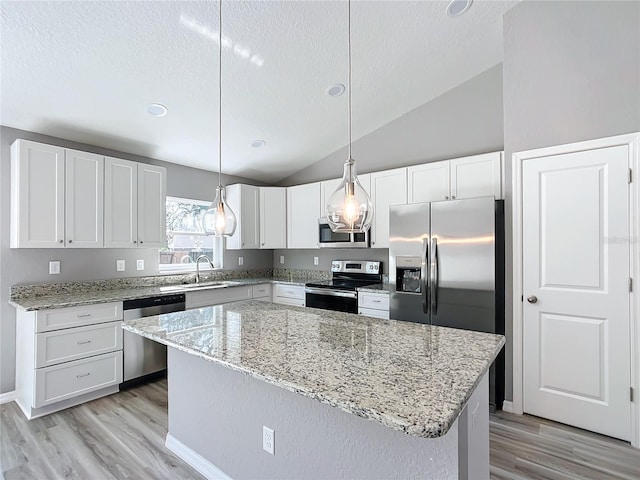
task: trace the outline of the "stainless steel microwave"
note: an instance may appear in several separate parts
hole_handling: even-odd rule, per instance
[[[318,244],[320,248],[367,248],[370,246],[369,231],[362,233],[339,233],[331,231],[331,229],[325,216],[319,219],[319,237]]]

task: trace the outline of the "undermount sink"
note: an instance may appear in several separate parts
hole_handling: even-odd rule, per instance
[[[160,292],[169,292],[190,290],[207,289],[218,288],[222,288],[227,286],[225,282],[203,282],[198,284],[195,283],[189,284],[171,285],[160,287]]]

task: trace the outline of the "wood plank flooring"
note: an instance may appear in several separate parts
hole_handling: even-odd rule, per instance
[[[164,447],[167,424],[167,386],[165,378],[38,419],[27,421],[15,403],[3,404],[0,409],[0,470],[6,480],[21,479],[37,480],[62,479],[202,479],[200,475]],[[620,441],[531,416],[521,416],[500,412],[490,417],[491,463],[491,479],[498,480],[547,479],[551,480],[584,479],[640,479],[640,451]]]

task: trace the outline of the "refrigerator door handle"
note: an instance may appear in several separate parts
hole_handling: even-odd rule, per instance
[[[421,266],[421,275],[422,283],[421,287],[422,293],[422,300],[423,312],[428,315],[429,311],[428,288],[429,255],[428,248],[428,238],[423,238],[423,254]]]
[[[439,270],[438,261],[437,238],[432,238],[431,250],[432,260],[431,264],[430,281],[430,300],[432,316],[433,315],[437,314],[437,290],[439,286]]]

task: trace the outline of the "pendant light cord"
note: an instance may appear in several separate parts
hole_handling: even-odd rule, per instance
[[[351,68],[351,0],[349,0],[348,3],[348,114],[349,118],[348,133],[349,138],[348,155],[349,162],[352,158],[351,150],[352,146],[352,91]]]
[[[218,147],[219,159],[219,182],[218,187],[221,187],[221,156],[222,134],[222,108],[221,104],[222,100],[222,36],[222,0],[219,0],[219,116],[219,143]]]

